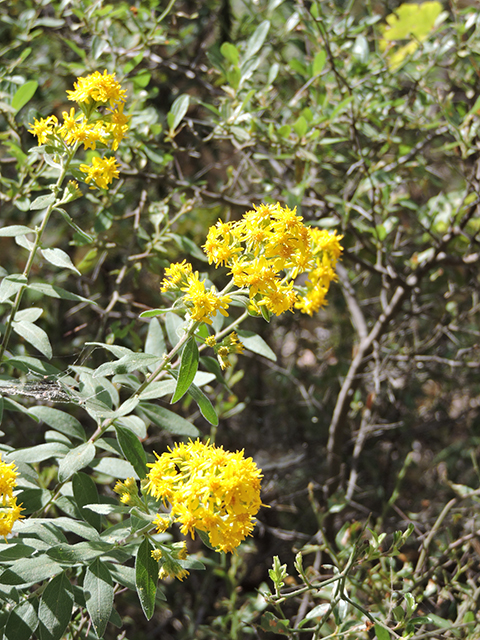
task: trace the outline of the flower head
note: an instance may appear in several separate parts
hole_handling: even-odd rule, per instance
[[[222,447],[202,443],[198,441],[179,444],[160,456],[155,463],[149,465],[151,469],[145,489],[156,498],[171,506],[170,516],[171,520],[179,523],[183,534],[190,533],[193,537],[195,531],[202,531],[208,534],[213,547],[222,552],[232,552],[254,529],[254,517],[261,505],[260,492],[261,473],[251,458],[245,459],[241,450],[234,453],[224,451]]]
[[[80,164],[80,171],[87,174],[85,181],[88,184],[93,181],[99,188],[107,189],[109,184],[113,181],[113,178],[118,178],[119,176],[118,165],[114,157],[106,158],[93,157],[92,161],[92,165]]]
[[[98,71],[85,77],[79,77],[75,83],[73,91],[66,91],[70,100],[79,103],[97,103],[108,104],[113,107],[126,101],[126,90],[122,89],[120,84],[115,78],[115,74],[108,74],[106,69],[103,75]]]
[[[21,512],[22,510],[21,505],[17,505],[17,499],[13,495],[13,491],[16,485],[17,471],[14,462],[8,464],[2,461],[0,453],[0,535],[6,537],[11,531],[16,520],[22,518]]]
[[[39,145],[45,144],[48,140],[48,138],[54,134],[55,128],[58,123],[58,119],[53,115],[46,118],[41,118],[40,120],[34,119],[34,125],[30,124],[30,129],[27,130],[33,135],[37,137]]]

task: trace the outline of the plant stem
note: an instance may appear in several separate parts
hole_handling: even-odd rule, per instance
[[[165,371],[167,366],[168,366],[175,356],[182,348],[194,333],[200,324],[199,322],[193,322],[176,345],[173,348],[154,372],[150,374],[146,380],[140,385],[118,409],[120,411],[122,406],[133,398],[140,395],[151,383],[157,380],[161,373]],[[115,417],[107,419],[102,425],[100,425],[90,439],[89,442],[93,443],[97,441],[103,434],[115,421]]]
[[[41,245],[42,237],[52,212],[59,203],[57,196],[68,169],[70,161],[76,149],[76,147],[64,163],[62,162],[60,173],[56,183],[52,188],[55,199],[46,209],[44,217],[40,225],[33,231],[36,237],[22,275],[28,280],[36,254]],[[6,327],[2,342],[0,346],[0,360],[1,362],[7,348],[13,327],[13,323],[20,306],[24,292],[28,287],[28,283],[24,283],[17,292],[9,318]]]

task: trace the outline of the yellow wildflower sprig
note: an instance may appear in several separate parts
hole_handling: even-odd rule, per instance
[[[0,453],[0,535],[6,539],[7,535],[11,533],[14,523],[22,517],[21,513],[22,509],[21,505],[17,505],[17,498],[12,494],[17,484],[16,480],[18,475],[14,462],[8,464],[2,461]]]
[[[228,317],[228,307],[233,295],[230,291],[233,285],[238,287],[235,297],[247,291],[249,299],[249,308],[253,314],[276,315],[295,309],[312,316],[324,304],[330,283],[336,279],[335,266],[342,252],[341,237],[335,232],[306,227],[294,209],[277,205],[261,205],[245,213],[240,221],[224,223],[220,221],[209,229],[204,249],[210,264],[229,267],[232,281],[221,293],[212,286],[209,290],[189,263],[184,262],[170,265],[161,286],[161,291],[183,293],[183,303],[192,319],[210,324],[217,311]],[[309,276],[303,287],[295,282],[297,277],[305,273]]]
[[[157,457],[157,462],[148,465],[151,469],[148,475],[144,491],[170,507],[170,515],[159,514],[154,522],[159,532],[163,532],[173,522],[179,523],[181,532],[185,535],[189,532],[193,539],[195,531],[207,534],[212,547],[221,552],[232,552],[247,536],[251,535],[255,524],[254,517],[261,506],[260,489],[262,474],[251,458],[244,458],[242,450],[232,453],[210,444],[198,441],[176,444],[174,448]]]
[[[111,151],[116,151],[128,130],[129,117],[123,113],[126,92],[115,78],[115,74],[108,74],[105,69],[103,75],[98,71],[85,77],[79,77],[74,84],[74,90],[67,92],[69,99],[77,103],[80,110],[78,112],[73,108],[62,113],[63,121],[61,125],[55,115],[35,120],[28,131],[37,137],[39,145],[51,145],[57,153],[64,147],[69,163],[78,147],[82,145],[85,150],[96,150],[98,144]],[[91,165],[81,163],[79,171],[86,174],[85,182],[99,188],[107,189],[114,179],[119,177],[119,166],[114,157],[93,157]]]
[[[168,545],[163,545],[159,544],[158,547],[151,552],[152,557],[160,564],[159,572],[159,579],[175,578],[181,581],[190,574],[183,566],[181,562],[187,560],[187,548],[186,544],[183,540],[182,542],[173,543]]]

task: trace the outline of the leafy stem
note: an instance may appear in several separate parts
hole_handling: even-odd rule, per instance
[[[77,148],[75,146],[61,162],[59,175],[57,181],[51,188],[52,192],[55,197],[53,201],[46,207],[44,216],[41,224],[32,231],[35,235],[35,239],[32,246],[24,269],[22,275],[27,281],[18,290],[13,303],[12,310],[9,316],[2,342],[0,346],[0,361],[2,360],[8,345],[16,315],[19,310],[23,295],[28,286],[28,281],[34,262],[37,252],[41,246],[42,238],[50,217],[54,209],[60,205],[62,200],[57,198],[59,192],[64,179],[67,173],[71,161]]]

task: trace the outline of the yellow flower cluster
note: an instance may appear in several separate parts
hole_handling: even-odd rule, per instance
[[[159,571],[159,579],[172,578],[176,578],[183,582],[183,578],[189,575],[189,573],[181,564],[187,557],[187,547],[185,541],[178,542],[168,545],[159,545],[160,548],[156,548],[151,552],[151,556],[158,562],[161,563]]]
[[[180,291],[184,292],[183,301],[191,319],[195,321],[202,321],[208,324],[212,324],[212,318],[216,315],[217,311],[223,315],[228,317],[227,309],[231,300],[228,295],[220,295],[213,285],[208,290],[205,284],[205,280],[200,280],[198,272],[193,272],[191,263],[184,262],[172,264],[165,271],[165,277],[161,286],[161,291],[165,292],[170,291]]]
[[[242,354],[244,351],[244,345],[238,338],[237,332],[232,332],[222,340],[222,342],[218,345],[214,336],[210,336],[206,338],[205,342],[209,347],[213,348],[222,369],[228,368],[232,365],[228,359],[228,355],[233,354]]]
[[[210,264],[229,266],[234,282],[238,287],[248,289],[251,308],[255,313],[261,313],[261,306],[276,315],[295,308],[312,316],[325,302],[325,297],[331,281],[336,279],[335,267],[342,250],[340,242],[343,236],[337,236],[335,232],[306,227],[295,211],[277,204],[256,205],[237,222],[219,222],[209,230],[204,248]],[[304,288],[294,285],[295,278],[302,273],[308,273],[308,279]]]
[[[22,509],[20,505],[17,505],[16,498],[12,493],[16,485],[17,471],[14,463],[7,464],[1,460],[1,453],[0,455],[0,535],[6,537],[11,531],[15,521],[23,517],[21,514]]]
[[[254,529],[254,517],[261,505],[260,494],[261,473],[251,458],[245,459],[241,450],[235,453],[226,451],[221,447],[190,440],[189,444],[181,443],[160,456],[155,463],[148,465],[152,468],[147,477],[146,491],[166,504],[172,505],[169,516],[159,514],[154,522],[161,533],[173,522],[178,522],[182,533],[194,535],[195,530],[208,534],[211,546],[222,552],[232,552]]]
[[[76,112],[74,108],[62,113],[63,122],[60,126],[57,118],[53,115],[35,121],[28,131],[37,137],[39,145],[50,143],[55,144],[61,142],[67,147],[77,148],[80,144],[86,149],[96,150],[96,145],[100,144],[113,151],[117,150],[128,129],[129,116],[123,113],[126,92],[115,78],[115,74],[109,74],[105,70],[103,75],[98,71],[85,77],[78,78],[73,91],[67,91],[68,97],[79,105],[80,111]],[[85,180],[87,184],[94,182],[97,187],[106,189],[113,179],[119,177],[118,166],[114,157],[105,158],[93,157],[92,165],[80,164],[80,171],[87,174]]]

